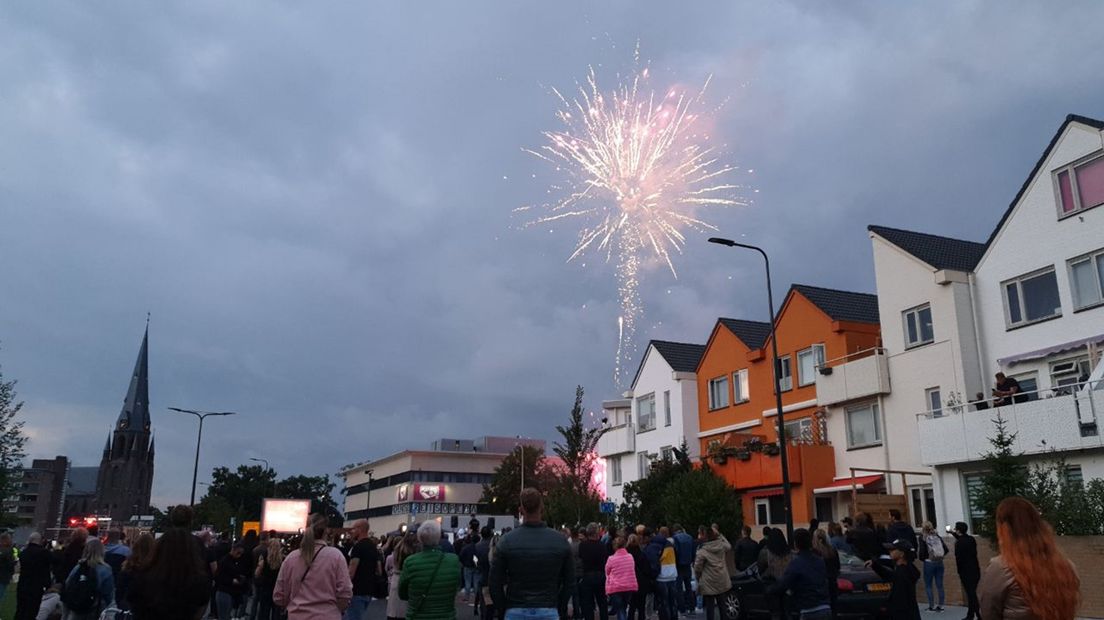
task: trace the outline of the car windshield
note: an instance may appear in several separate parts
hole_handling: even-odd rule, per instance
[[[846,552],[840,551],[839,555],[841,566],[863,567],[866,563],[861,559],[854,555]]]

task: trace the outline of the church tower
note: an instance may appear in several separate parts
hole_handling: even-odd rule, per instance
[[[98,515],[111,517],[113,523],[126,522],[133,516],[148,514],[150,503],[154,465],[154,443],[152,438],[149,405],[148,372],[148,322],[122,410],[105,445],[97,479],[95,508]]]

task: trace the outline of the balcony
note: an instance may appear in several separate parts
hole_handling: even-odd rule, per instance
[[[599,440],[597,450],[600,457],[604,458],[620,454],[635,452],[635,427],[630,423],[611,427]]]
[[[879,348],[862,351],[840,358],[826,362],[819,370],[816,380],[817,400],[819,406],[826,406],[847,402],[890,392],[890,378],[885,350]]]
[[[926,413],[918,415],[918,430],[922,463],[931,466],[982,460],[982,455],[992,450],[989,440],[996,432],[995,418],[998,412],[1005,421],[1007,431],[1016,436],[1012,452],[1030,455],[1057,451],[1082,450],[1104,447],[1104,438],[1099,434],[1098,417],[1104,413],[1104,383],[1096,382],[1093,390],[1086,389],[1031,401],[1011,404],[994,409],[974,411],[971,405],[960,406],[961,411],[938,416]]]

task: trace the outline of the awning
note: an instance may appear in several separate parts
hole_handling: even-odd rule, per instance
[[[813,494],[826,494],[840,492],[850,492],[852,489],[851,478],[841,479],[840,483],[829,487],[817,488],[813,490]],[[862,490],[866,487],[882,481],[884,475],[880,474],[875,475],[857,476],[854,479],[854,488],[857,490]]]
[[[1085,347],[1091,344],[1099,344],[1104,343],[1104,334],[1067,342],[1036,350],[1001,358],[997,360],[998,364],[1003,367],[1010,366],[1022,362],[1042,358],[1051,355]]]
[[[773,489],[758,490],[747,492],[748,497],[753,499],[776,496],[780,496],[784,494],[783,488],[775,488]]]

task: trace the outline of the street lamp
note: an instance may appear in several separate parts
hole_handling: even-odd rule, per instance
[[[172,407],[167,408],[172,411],[193,415],[197,417],[199,421],[196,452],[191,493],[190,505],[194,507],[195,499],[195,494],[198,471],[198,467],[203,426],[204,419],[209,416],[224,416],[235,415],[237,412],[206,412]]]
[[[713,237],[708,242],[731,247],[737,247],[757,251],[763,258],[766,271],[766,280],[773,362],[776,405],[777,431],[781,463],[781,467],[787,540],[792,542],[793,530],[793,523],[791,485],[789,474],[782,399],[780,384],[780,368],[775,327],[775,319],[769,260],[768,256],[764,250],[756,246],[739,243],[728,239]]]
[[[256,462],[260,462],[264,463],[266,471],[272,471],[273,475],[273,493],[272,497],[275,498],[277,491],[277,487],[276,476],[275,472],[271,467],[266,459],[260,458],[250,457],[249,460]]]

